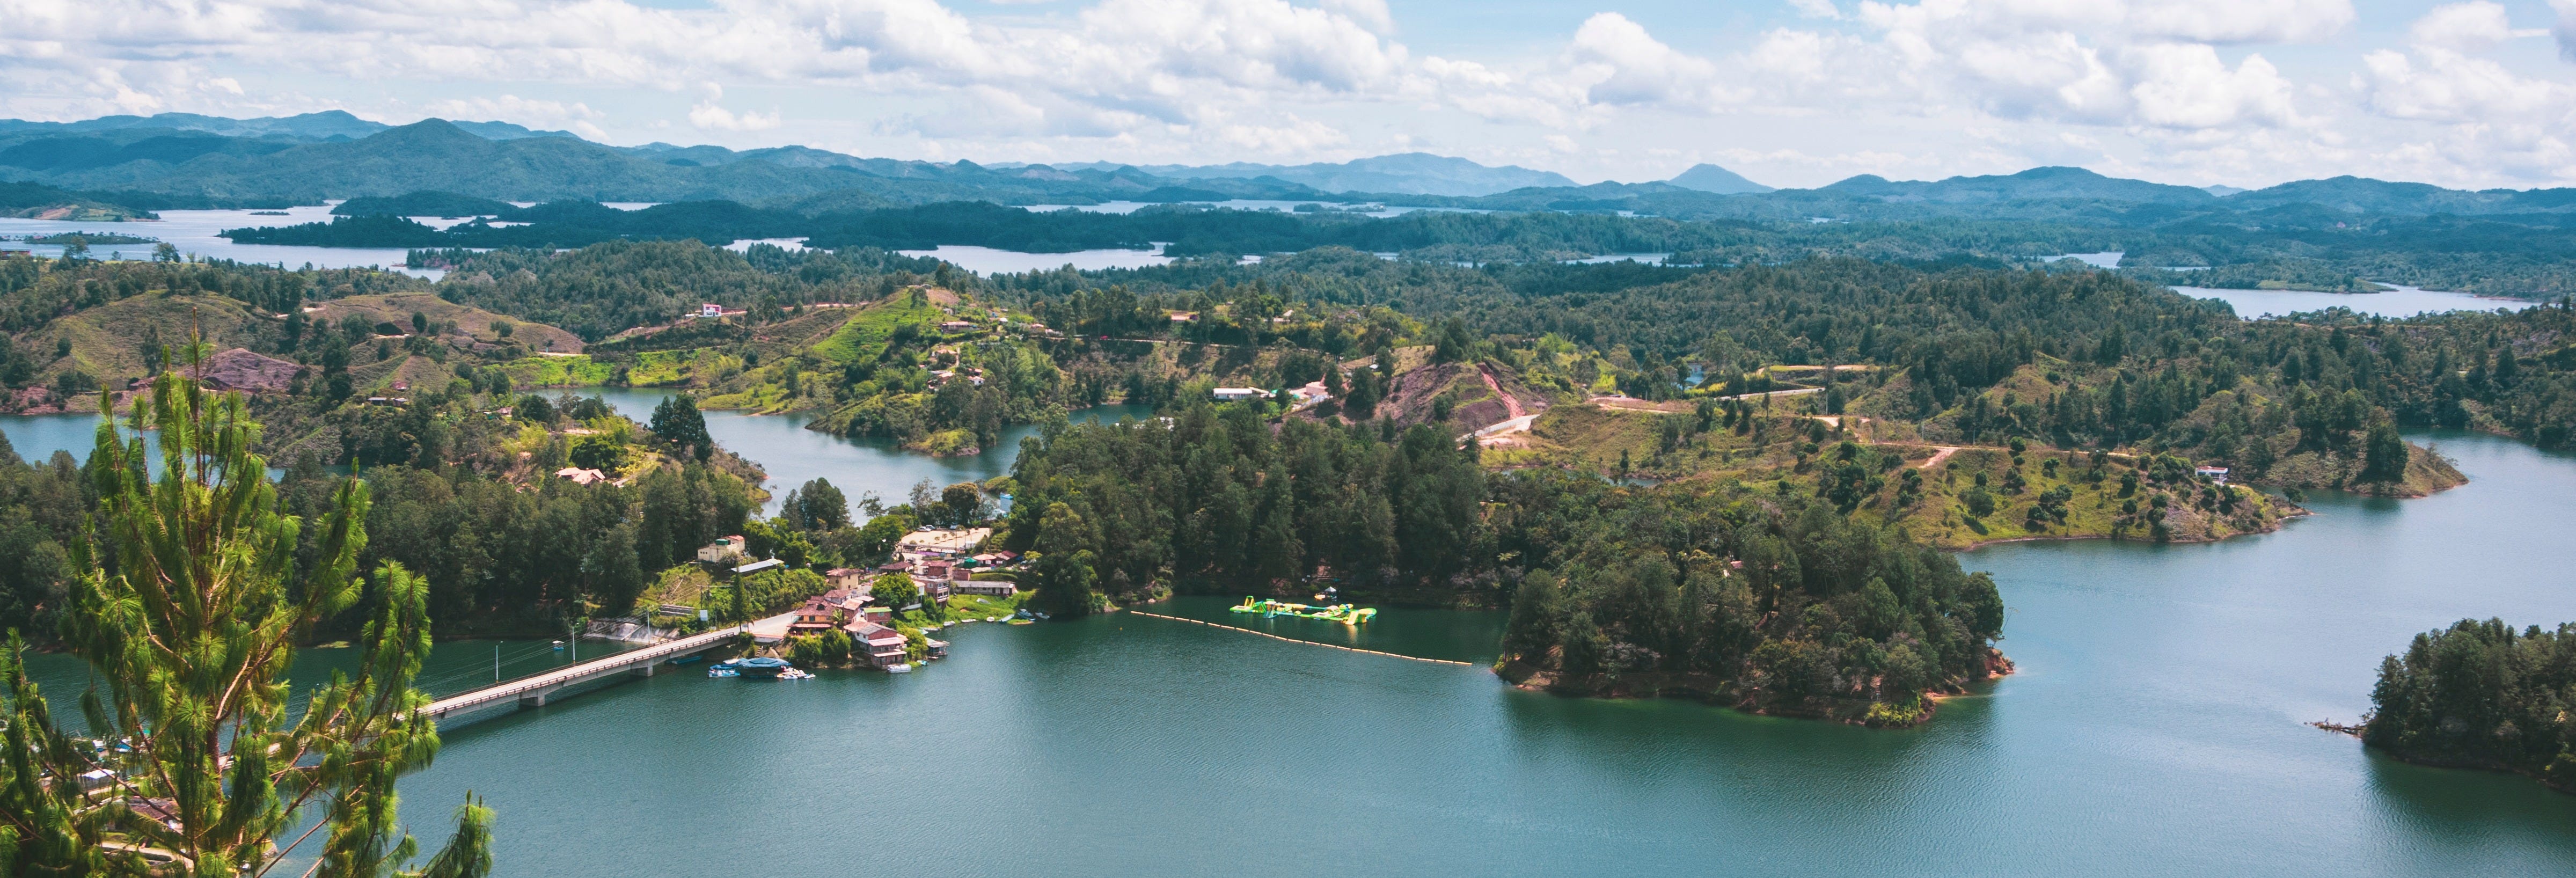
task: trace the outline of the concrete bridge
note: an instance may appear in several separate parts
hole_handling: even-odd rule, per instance
[[[714,630],[477,689],[434,701],[421,711],[434,719],[508,703],[524,706],[541,706],[563,689],[615,675],[651,676],[662,661],[698,653],[723,644],[750,626],[740,625]]]

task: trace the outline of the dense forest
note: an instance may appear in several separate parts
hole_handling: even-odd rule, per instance
[[[1425,425],[1397,433],[1391,422],[1338,428],[1296,419],[1272,431],[1259,405],[1212,406],[1190,403],[1169,421],[1049,427],[1025,448],[1012,475],[1017,491],[1008,521],[1009,546],[1039,552],[1035,581],[1039,604],[1058,613],[1083,613],[1109,601],[1129,601],[1165,589],[1269,592],[1274,582],[1298,581],[1322,571],[1360,593],[1472,602],[1497,597],[1493,585],[1468,576],[1486,484],[1474,450]]]
[[[2519,631],[2499,620],[2463,619],[2449,628],[2417,635],[2402,654],[2384,658],[2372,696],[2373,710],[2360,729],[2365,742],[2400,758],[2428,764],[2512,771],[2538,778],[2560,790],[2576,792],[2576,731],[2570,730],[2569,710],[2576,705],[2576,625],[2563,624],[2551,631],[2535,626]]]

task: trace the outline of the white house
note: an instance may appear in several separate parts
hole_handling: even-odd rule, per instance
[[[698,560],[705,563],[724,563],[744,556],[747,548],[745,538],[739,535],[730,535],[700,548],[697,552]]]
[[[714,303],[702,303],[695,316],[701,319],[717,319],[724,315],[721,306]]]
[[[1268,392],[1257,388],[1235,388],[1219,387],[1212,390],[1213,399],[1220,402],[1238,401],[1259,398],[1269,396]]]

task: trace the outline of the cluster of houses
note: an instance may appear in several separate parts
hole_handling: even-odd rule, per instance
[[[973,579],[974,571],[1013,566],[1019,559],[1016,552],[974,552],[993,532],[989,527],[952,530],[922,530],[905,535],[898,543],[892,561],[874,568],[834,568],[824,574],[832,589],[807,599],[795,612],[782,637],[817,635],[836,629],[846,632],[871,666],[885,669],[906,663],[904,636],[892,627],[893,614],[913,607],[893,607],[871,602],[876,578],[889,572],[908,575],[924,601],[944,604],[956,593],[1008,597],[1016,590],[1015,582]],[[786,566],[775,558],[748,562],[745,538],[731,535],[701,547],[696,554],[701,563],[725,565],[737,576]],[[934,639],[927,642],[929,658],[943,658],[948,644]]]
[[[786,633],[788,637],[820,635],[836,629],[844,631],[851,639],[855,654],[863,657],[870,666],[883,670],[908,663],[907,638],[889,624],[895,608],[869,604],[866,589],[835,588],[820,595],[810,597],[796,610]],[[927,640],[929,658],[944,658],[948,645],[945,641]]]
[[[992,528],[967,528],[954,530],[924,530],[912,532],[899,540],[892,560],[870,571],[847,569],[831,571],[834,577],[847,573],[853,578],[892,572],[907,573],[926,599],[946,600],[952,593],[1009,597],[1017,587],[1010,581],[972,579],[976,570],[1006,567],[1018,562],[1017,552],[973,553],[992,534]]]

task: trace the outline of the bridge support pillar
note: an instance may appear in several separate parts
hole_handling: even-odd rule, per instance
[[[645,662],[638,666],[629,670],[632,675],[643,677],[652,677],[655,673],[658,662]]]
[[[524,707],[542,706],[546,704],[550,690],[537,690],[522,694],[518,698],[518,703]]]

